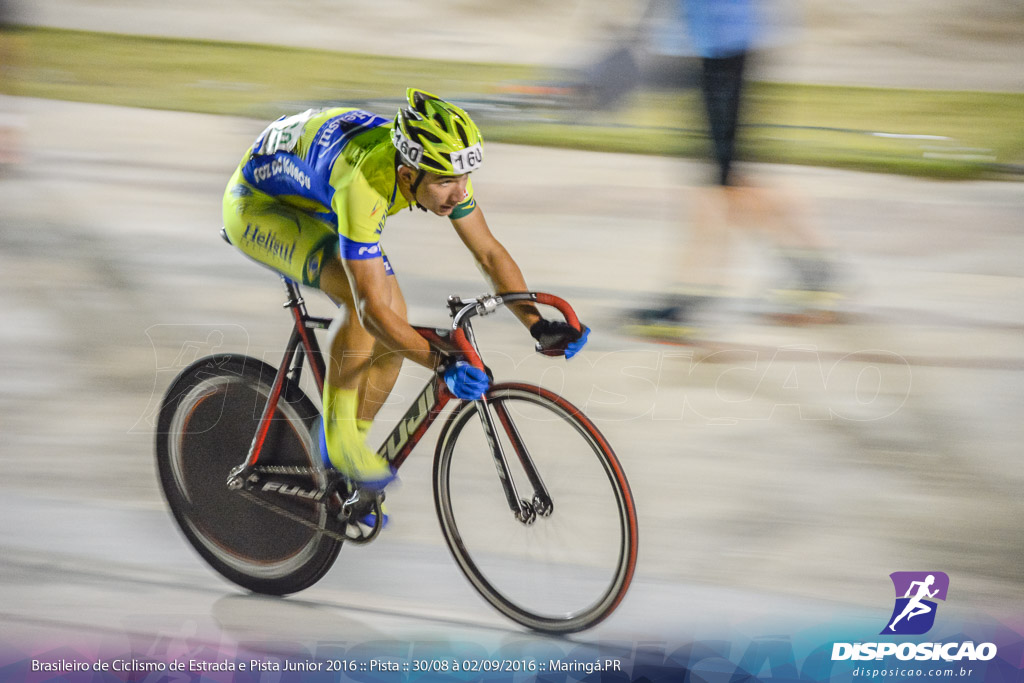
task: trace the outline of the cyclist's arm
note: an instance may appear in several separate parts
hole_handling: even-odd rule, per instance
[[[492,234],[478,205],[470,214],[460,218],[452,218],[451,222],[460,238],[472,254],[486,277],[490,282],[496,293],[529,291],[520,269],[515,261],[500,242]],[[519,320],[528,328],[542,318],[534,305],[527,303],[519,303],[510,307]]]
[[[433,369],[436,359],[427,342],[399,315],[391,309],[390,291],[379,242],[379,231],[385,219],[383,199],[367,183],[363,176],[358,175],[335,192],[333,203],[338,219],[339,255],[352,294],[355,311],[363,327],[386,347],[417,363]]]
[[[438,359],[426,340],[420,335],[400,316],[390,308],[390,290],[382,258],[354,260],[341,259],[351,288],[355,310],[363,327],[388,348],[419,364],[431,369],[435,368]]]

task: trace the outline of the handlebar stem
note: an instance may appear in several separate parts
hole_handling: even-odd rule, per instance
[[[582,327],[574,311],[566,301],[553,295],[539,292],[515,292],[497,295],[485,294],[478,297],[464,300],[456,296],[449,296],[447,300],[450,314],[453,319],[451,327],[457,338],[460,329],[464,336],[462,350],[468,353],[471,360],[476,356],[475,365],[478,361],[482,370],[482,360],[479,360],[479,352],[470,322],[471,317],[478,315],[482,316],[491,314],[504,305],[522,302],[530,302],[555,308],[562,314],[569,325],[582,332]]]

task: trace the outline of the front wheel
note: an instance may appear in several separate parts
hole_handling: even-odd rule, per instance
[[[313,584],[330,569],[342,543],[317,531],[325,525],[326,507],[300,498],[275,498],[274,507],[260,506],[255,499],[227,487],[230,471],[245,461],[274,382],[275,369],[255,359],[231,354],[201,359],[184,370],[167,391],[159,414],[156,448],[158,470],[165,497],[183,534],[195,549],[217,572],[235,583],[256,592],[277,595],[296,592]],[[299,468],[316,473],[301,486],[307,490],[322,484],[321,466],[309,432],[318,412],[310,400],[290,380],[285,382],[260,458],[260,464]]]
[[[493,447],[480,424],[482,402],[463,402],[450,415],[439,439],[434,466],[434,498],[441,529],[454,558],[475,589],[500,612],[524,626],[548,633],[571,633],[591,627],[608,616],[623,599],[633,576],[637,554],[637,519],[631,492],[616,456],[597,428],[568,401],[542,388],[524,384],[498,384],[487,393],[487,402],[520,504],[520,514],[511,511],[502,477],[496,471]]]

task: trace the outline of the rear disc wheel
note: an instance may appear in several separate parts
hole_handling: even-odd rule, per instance
[[[278,595],[296,592],[313,584],[330,569],[342,544],[309,526],[325,527],[327,507],[307,500],[277,495],[266,500],[305,521],[306,525],[259,504],[226,486],[230,472],[245,461],[273,383],[276,370],[258,360],[238,355],[223,355],[202,359],[185,369],[168,390],[159,414],[156,447],[160,483],[177,524],[189,542],[216,571],[233,582],[255,592]],[[304,468],[317,474],[296,478],[297,485],[310,491],[323,484],[322,466],[309,431],[319,412],[298,387],[286,380],[260,459],[260,464]]]

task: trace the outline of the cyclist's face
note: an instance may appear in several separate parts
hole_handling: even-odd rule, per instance
[[[465,199],[468,180],[468,175],[452,176],[442,176],[431,173],[427,173],[418,187],[416,199],[417,203],[439,216],[448,216],[456,206]]]

